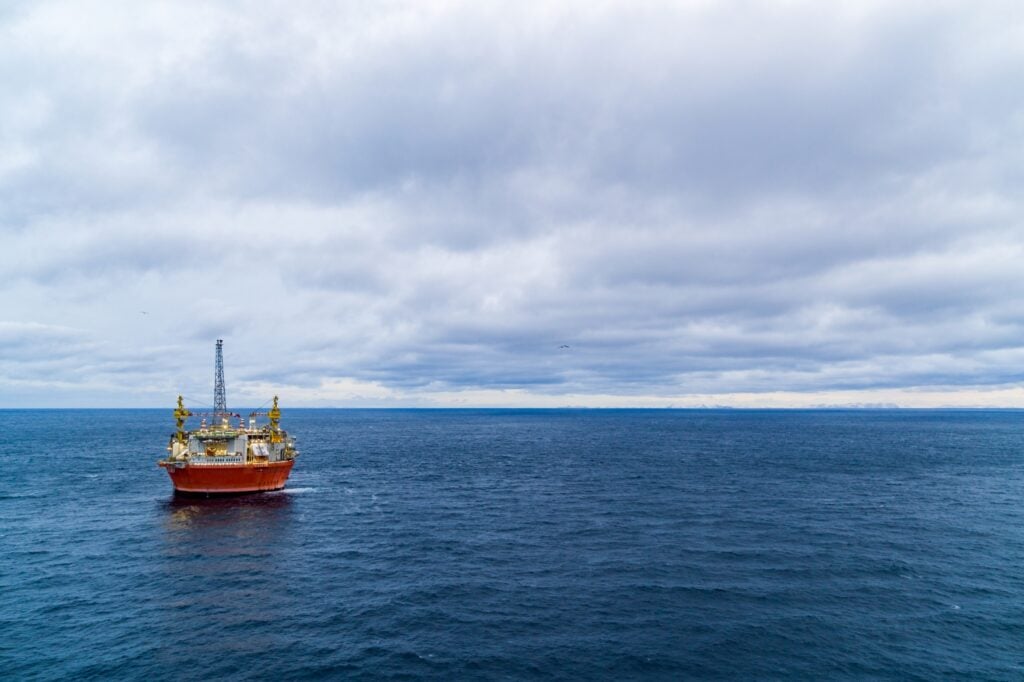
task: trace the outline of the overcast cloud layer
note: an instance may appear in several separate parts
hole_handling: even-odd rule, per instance
[[[213,341],[225,338],[229,405],[256,405],[278,392],[287,405],[798,405],[881,402],[915,405],[1024,405],[1024,70],[1024,6],[1019,2],[404,2],[116,3],[75,1],[4,3],[0,17],[0,406],[161,406],[180,393],[211,403]]]

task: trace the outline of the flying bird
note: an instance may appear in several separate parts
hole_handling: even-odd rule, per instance
[[[559,349],[569,349],[570,347],[569,345],[563,344],[559,346]]]

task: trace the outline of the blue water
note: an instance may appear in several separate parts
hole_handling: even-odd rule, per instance
[[[173,426],[170,411],[0,411],[0,679],[291,679],[310,678],[589,679],[1023,678],[1024,674],[1024,413],[991,411],[451,411],[289,410],[283,419],[302,451],[285,492],[224,500],[175,499],[165,473],[155,466]]]

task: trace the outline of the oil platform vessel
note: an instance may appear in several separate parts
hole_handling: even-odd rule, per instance
[[[169,455],[157,464],[168,472],[176,492],[189,495],[226,495],[278,490],[284,487],[297,455],[294,442],[279,425],[281,413],[278,406],[278,397],[274,395],[272,408],[264,412],[251,412],[247,425],[240,415],[227,411],[224,376],[222,340],[216,340],[214,407],[213,413],[194,413],[187,409],[180,394],[174,412],[177,428],[167,448]],[[199,429],[185,430],[188,417],[201,417]],[[259,416],[266,416],[267,423],[256,425]]]

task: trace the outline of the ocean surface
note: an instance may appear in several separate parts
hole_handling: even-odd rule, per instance
[[[174,497],[167,474],[156,466],[174,426],[170,410],[0,410],[0,680],[385,679],[859,679],[1024,679],[1024,413],[1015,411],[285,410],[283,420],[302,452],[285,492],[208,501]]]

